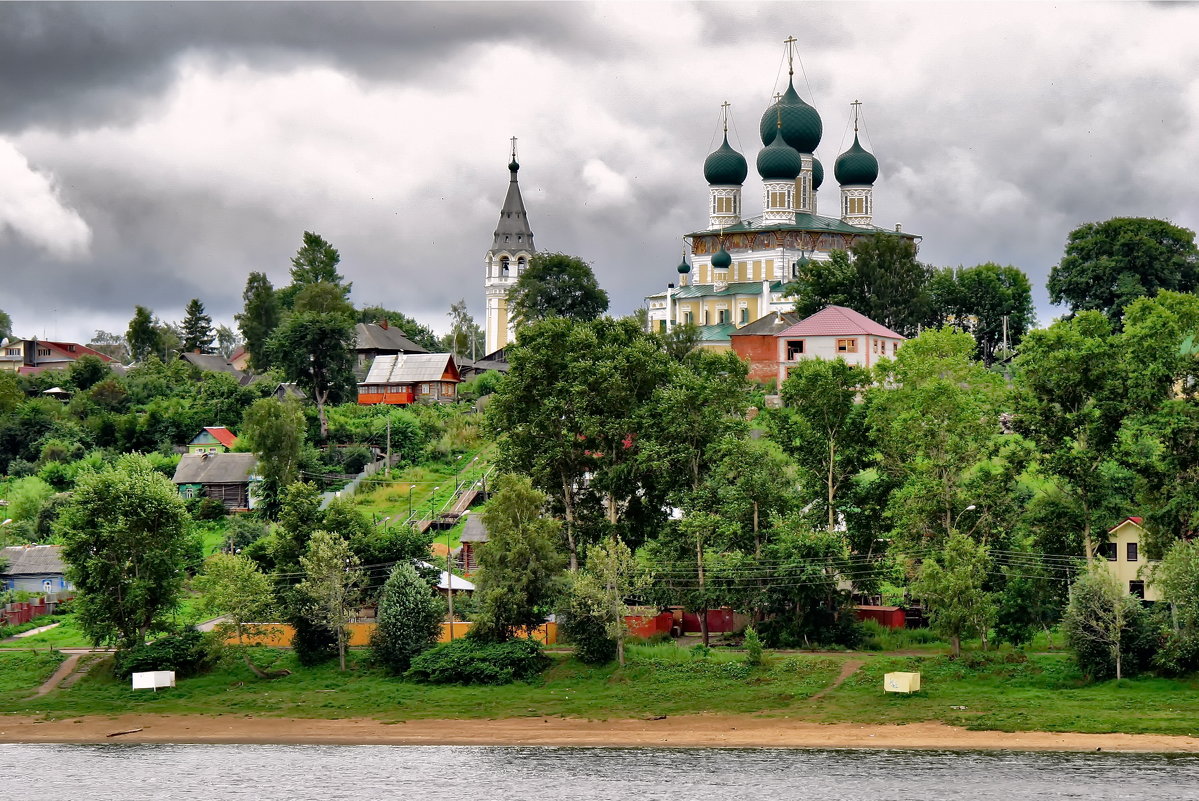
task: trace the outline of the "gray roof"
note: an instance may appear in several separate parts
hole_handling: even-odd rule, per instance
[[[65,573],[66,566],[61,557],[61,546],[53,545],[29,545],[23,546],[6,547],[0,550],[0,562],[7,562],[8,566],[2,573],[7,576],[28,575],[61,575]]]
[[[517,176],[517,169],[511,169],[516,164],[514,160],[510,167],[510,182],[494,236],[492,251],[507,250],[511,252],[522,250],[534,252],[533,236],[519,187]]]
[[[240,380],[244,375],[242,371],[238,370],[223,356],[219,354],[187,353],[181,353],[179,358],[203,370],[218,372],[224,372],[232,374]]]
[[[504,361],[480,359],[478,360],[472,360],[465,358],[460,358],[459,368],[464,372],[469,371],[477,373],[481,373],[492,370],[502,373],[506,373],[510,371],[510,366],[508,362]]]
[[[182,455],[172,481],[177,484],[230,484],[247,483],[254,471],[257,463],[257,457],[251,453],[208,453]]]
[[[460,542],[489,542],[489,536],[481,515],[476,513],[469,515],[464,526],[462,534],[460,538]]]
[[[773,336],[800,321],[798,314],[777,311],[773,311],[733,332],[730,336],[749,335],[764,335]]]
[[[398,353],[428,353],[427,349],[420,346],[408,339],[400,329],[393,326],[384,327],[376,324],[359,323],[355,325],[356,343],[356,351],[374,351]]]
[[[456,369],[452,354],[404,354],[377,356],[374,360],[363,384],[384,384],[442,380],[442,376],[451,365]]]

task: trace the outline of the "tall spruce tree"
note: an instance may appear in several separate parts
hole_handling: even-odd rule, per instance
[[[207,354],[212,352],[212,345],[215,339],[211,316],[207,315],[203,304],[198,298],[192,298],[185,308],[185,316],[181,328],[182,340],[181,349],[183,353],[198,352]]]
[[[271,365],[267,354],[266,343],[280,321],[279,302],[271,283],[265,274],[260,272],[251,272],[247,279],[243,295],[244,308],[242,313],[235,315],[246,349],[250,355],[250,366],[256,370],[267,370]]]

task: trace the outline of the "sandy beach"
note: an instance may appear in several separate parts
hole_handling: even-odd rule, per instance
[[[50,720],[14,715],[0,716],[0,743],[168,743],[494,745],[606,747],[720,747],[977,749],[1199,753],[1199,737],[1159,735],[973,731],[937,723],[894,725],[822,724],[784,718],[707,715],[671,717],[659,720],[622,719],[601,721],[536,717],[493,720],[417,720],[392,723],[366,719],[319,720],[230,716],[181,716],[133,714],[115,717],[90,717]]]

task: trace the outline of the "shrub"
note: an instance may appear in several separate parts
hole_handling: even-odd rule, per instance
[[[219,500],[207,497],[188,499],[187,504],[188,510],[195,520],[206,521],[218,520],[226,516],[227,510],[223,503]]]
[[[165,670],[174,670],[179,678],[198,675],[210,665],[209,654],[203,634],[192,627],[160,638],[145,645],[117,652],[114,663],[114,675],[121,679],[127,679],[132,673]]]
[[[1199,670],[1199,631],[1192,630],[1172,631],[1152,658],[1152,664],[1155,669],[1166,675],[1175,676],[1185,675]]]
[[[305,667],[317,666],[337,657],[338,652],[336,632],[312,622],[305,617],[298,616],[289,621],[294,630],[292,649],[297,661]]]
[[[372,658],[391,673],[400,674],[408,669],[413,658],[434,644],[440,634],[443,606],[427,583],[410,564],[400,563],[394,568],[383,586],[378,608],[378,622],[371,639]]]
[[[596,665],[606,664],[617,657],[617,643],[608,633],[605,617],[605,600],[602,589],[596,582],[580,575],[571,584],[569,591],[565,595],[559,617],[559,631],[574,647],[575,656],[585,664]]]
[[[746,660],[749,665],[753,667],[758,667],[764,664],[764,654],[762,642],[755,629],[752,626],[746,629],[744,641],[744,647],[746,654]]]
[[[546,657],[540,644],[531,640],[517,639],[499,643],[483,643],[468,637],[433,647],[415,658],[405,676],[410,680],[440,684],[503,684],[534,678],[548,667],[550,660]]]

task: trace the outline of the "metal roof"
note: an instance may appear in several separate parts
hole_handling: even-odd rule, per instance
[[[767,222],[764,215],[745,219],[740,223],[717,230],[707,229],[690,233],[686,237],[716,236],[742,232],[788,231],[824,232],[865,235],[887,233],[911,239],[920,238],[916,235],[908,232],[872,226],[856,226],[835,218],[797,212],[794,224]]]
[[[387,351],[409,353],[428,353],[427,349],[416,344],[406,337],[401,329],[390,325],[386,327],[376,324],[359,323],[355,325],[356,345],[356,350],[361,351],[368,350]]]
[[[182,455],[172,481],[177,484],[235,484],[248,482],[257,465],[257,457],[251,453],[206,453]]]
[[[695,284],[679,288],[672,293],[672,299],[679,300],[704,297],[714,297],[744,295],[762,295],[762,281],[729,282],[719,291],[713,283]],[[781,291],[785,285],[783,281],[771,281],[769,289],[772,293]],[[646,297],[665,297],[665,291]]]
[[[375,357],[366,378],[359,384],[377,384],[408,383],[426,381],[440,381],[445,373],[452,368],[456,374],[458,370],[451,354],[435,354],[421,353],[413,354],[383,355]]]
[[[461,577],[454,575],[452,578],[452,587],[454,591],[475,591],[475,585],[471,582]],[[449,590],[451,581],[450,574],[446,571],[441,571],[437,588],[441,590]]]
[[[831,305],[780,332],[777,336],[831,336],[863,334],[893,338],[902,340],[906,338],[856,311],[845,307]]]
[[[749,335],[765,335],[769,336],[776,335],[781,331],[799,322],[798,314],[778,311],[773,311],[733,332],[730,336]]]
[[[0,548],[0,562],[7,562],[8,566],[2,573],[6,576],[31,575],[61,575],[65,573],[66,566],[61,557],[61,546],[53,545],[26,545]]]

